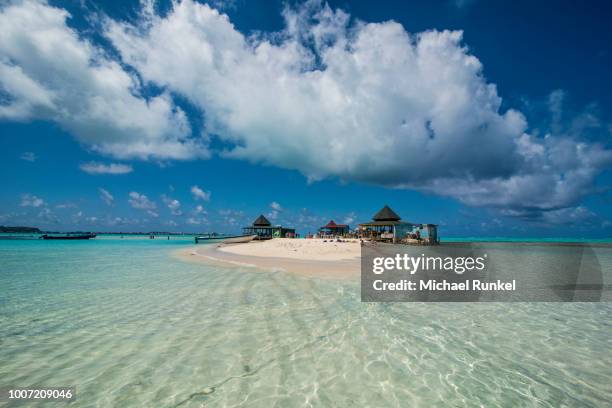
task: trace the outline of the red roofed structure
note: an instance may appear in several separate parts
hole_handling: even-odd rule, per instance
[[[337,228],[337,224],[332,220],[331,220],[323,227],[321,228],[329,229],[333,229]]]
[[[349,225],[345,224],[337,224],[331,219],[327,224],[319,229],[319,234],[323,236],[343,236],[349,232]]]

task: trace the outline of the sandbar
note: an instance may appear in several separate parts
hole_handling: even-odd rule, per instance
[[[274,238],[270,240],[233,244],[204,244],[181,250],[178,254],[181,259],[195,262],[199,262],[221,266],[250,268],[256,271],[283,271],[310,277],[333,279],[358,279],[360,271],[360,257],[361,249],[359,240],[344,240],[340,242],[335,240]]]

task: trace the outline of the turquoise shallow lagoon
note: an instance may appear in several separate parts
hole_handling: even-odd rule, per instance
[[[361,304],[358,283],[308,279],[279,272],[255,272],[251,269],[214,267],[181,261],[172,253],[191,244],[191,238],[160,239],[101,237],[91,241],[76,242],[26,241],[0,241],[0,386],[77,386],[77,399],[70,406],[86,407],[315,406],[361,407],[370,406],[476,406],[607,407],[612,399],[612,303]],[[39,407],[67,406],[63,403],[39,403]],[[611,264],[602,262],[607,275]]]

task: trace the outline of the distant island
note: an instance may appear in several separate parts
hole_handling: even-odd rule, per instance
[[[42,232],[38,228],[34,227],[16,226],[12,227],[6,226],[0,226],[0,233],[40,233]]]
[[[19,226],[0,226],[0,233],[17,233],[40,234],[76,234],[91,233],[107,235],[145,235],[162,236],[160,235],[169,236],[191,236],[198,235],[219,236],[224,235],[216,232],[208,233],[179,232],[157,231],[140,232],[136,231],[126,232],[118,231],[120,232],[112,232],[104,231],[100,232],[90,231],[59,231],[41,230],[35,227]]]

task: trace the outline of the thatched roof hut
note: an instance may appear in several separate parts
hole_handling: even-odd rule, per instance
[[[401,217],[387,205],[386,205],[374,215],[371,222],[359,224],[362,236],[374,239],[387,239],[395,242],[397,238],[403,237],[415,227],[415,225],[411,223],[401,221]]]
[[[370,222],[359,224],[360,227],[384,227],[398,225],[405,225],[407,226],[414,225],[413,223],[407,222],[402,221],[400,216],[393,210],[387,205],[386,205],[378,211],[372,218],[372,221]]]
[[[373,218],[374,221],[400,221],[401,217],[397,214],[387,205],[386,205],[374,215]]]
[[[248,235],[257,235],[257,239],[270,239],[276,237],[282,238],[283,237],[296,237],[295,228],[288,228],[280,226],[272,226],[271,222],[262,214],[253,222],[252,226],[244,227],[243,230],[243,234]]]
[[[267,227],[271,226],[271,224],[269,220],[262,214],[253,222],[253,226],[256,227]]]
[[[439,243],[439,238],[437,232],[437,225],[433,224],[416,224],[409,222],[402,221],[400,216],[387,205],[386,205],[374,215],[371,222],[359,224],[360,236],[364,238],[368,238],[376,240],[384,240],[394,242],[409,238],[416,242],[421,243],[435,244]],[[427,237],[423,241],[421,238],[421,232],[424,228],[427,233]]]

